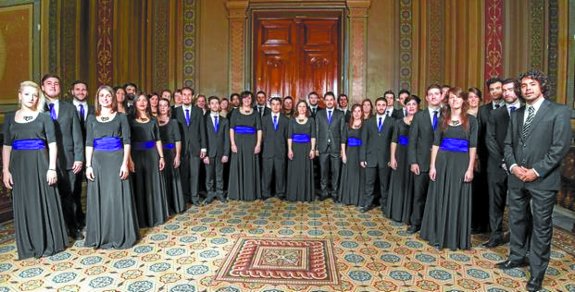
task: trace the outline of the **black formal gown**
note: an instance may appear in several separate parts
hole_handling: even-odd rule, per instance
[[[425,208],[420,235],[431,244],[440,248],[461,249],[469,249],[471,245],[471,211],[472,189],[471,183],[464,182],[464,176],[469,164],[469,148],[476,147],[477,143],[477,120],[469,115],[469,130],[464,129],[462,125],[450,126],[442,132],[439,127],[435,133],[434,146],[440,146],[436,159],[436,180],[430,182],[428,196]]]
[[[365,169],[360,166],[359,155],[360,146],[362,145],[361,134],[362,128],[356,129],[346,127],[345,136],[343,137],[346,145],[346,153],[347,161],[342,167],[342,171],[337,199],[340,203],[350,205],[360,206],[363,198],[365,183]]]
[[[87,197],[86,235],[85,246],[100,248],[114,248],[123,249],[132,247],[139,238],[139,229],[130,179],[122,180],[119,175],[124,155],[124,145],[130,143],[130,129],[127,116],[118,112],[113,119],[107,122],[100,122],[92,115],[88,116],[86,123],[86,129],[87,133],[86,146],[94,147],[93,156],[91,161],[95,179],[92,181],[88,180]]]
[[[166,193],[170,214],[180,213],[184,211],[186,207],[186,203],[181,183],[180,168],[173,168],[174,159],[176,154],[175,143],[177,142],[181,142],[181,136],[179,130],[178,122],[174,119],[170,119],[169,122],[164,125],[159,127],[163,148],[165,167],[163,171],[166,183]]]
[[[391,219],[398,222],[402,222],[406,224],[410,224],[410,217],[412,212],[414,179],[413,174],[410,170],[407,157],[407,149],[409,142],[409,133],[410,125],[406,124],[403,119],[398,119],[395,124],[392,140],[392,142],[397,144],[396,153],[397,168],[391,172],[389,197],[387,202],[386,211],[387,216]]]
[[[164,223],[167,219],[169,215],[166,191],[166,184],[163,172],[159,171],[159,157],[156,146],[156,141],[161,140],[157,120],[154,118],[144,124],[132,119],[130,124],[131,128],[132,144],[132,157],[135,167],[135,172],[133,178],[135,197],[138,217],[138,221],[141,227],[153,227]]]
[[[56,185],[48,185],[46,176],[49,166],[48,143],[56,142],[55,129],[49,114],[41,113],[34,120],[24,123],[15,122],[13,115],[6,115],[4,127],[4,146],[12,146],[9,168],[14,183],[12,191],[15,235],[18,256],[19,260],[33,257],[49,256],[64,250],[68,244],[68,238],[62,210],[60,198]]]
[[[235,145],[237,146],[237,153],[231,153],[228,193],[228,199],[235,200],[252,201],[261,198],[261,176],[259,158],[259,154],[254,154],[254,150],[257,142],[257,131],[261,129],[261,119],[259,113],[254,110],[249,114],[245,114],[240,109],[231,116],[230,127],[234,132]]]
[[[286,198],[289,201],[305,201],[310,202],[314,200],[314,187],[313,164],[313,160],[308,157],[311,150],[311,139],[316,137],[315,120],[310,116],[304,124],[299,124],[295,118],[290,120],[288,131],[288,139],[292,139],[292,148],[294,156],[292,160],[288,160],[288,164]]]

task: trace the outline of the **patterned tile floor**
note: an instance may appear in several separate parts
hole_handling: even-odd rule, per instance
[[[193,207],[183,214],[173,217],[164,225],[142,231],[143,238],[139,244],[129,250],[97,250],[82,247],[84,241],[78,241],[64,252],[48,258],[17,261],[14,240],[0,244],[0,291],[45,290],[70,291],[322,291],[513,291],[523,290],[528,276],[527,269],[497,270],[492,267],[507,256],[507,245],[490,250],[477,247],[486,237],[473,235],[473,249],[466,251],[435,250],[416,236],[405,233],[405,227],[382,217],[377,209],[361,215],[354,207],[337,205],[329,201],[306,203],[290,203],[272,199],[267,201],[215,203],[198,208]],[[313,286],[251,283],[229,283],[216,281],[216,274],[239,237],[264,237],[330,239],[333,245],[340,281],[338,285]],[[575,291],[575,257],[554,245],[544,287],[551,291]]]

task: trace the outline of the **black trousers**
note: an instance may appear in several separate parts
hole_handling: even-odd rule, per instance
[[[193,203],[199,203],[199,181],[200,167],[201,159],[196,155],[193,156],[187,153],[182,159],[181,169],[181,173],[182,187],[184,191],[184,195],[187,200]]]
[[[543,279],[545,273],[549,263],[552,234],[553,229],[552,216],[554,206],[556,202],[557,191],[551,190],[543,190],[532,187],[527,184],[523,184],[520,186],[509,186],[509,215],[510,237],[510,254],[509,259],[515,261],[524,259],[529,252],[529,256],[530,270],[532,277]]]
[[[286,160],[283,158],[262,158],[262,198],[270,198],[272,195],[271,189],[272,185],[272,182],[275,182],[275,194],[278,196],[285,196],[286,165]]]
[[[374,191],[376,178],[379,178],[380,186],[380,205],[384,208],[387,204],[389,185],[388,187],[389,181],[390,169],[387,165],[379,166],[373,167],[367,167],[365,172],[366,178],[365,195],[363,201],[362,206],[367,207],[374,205],[375,201],[375,195]]]
[[[319,157],[320,169],[320,184],[322,196],[326,198],[329,194],[334,198],[336,198],[338,190],[339,184],[340,169],[341,163],[341,158],[339,153],[331,153],[320,153]],[[331,183],[331,187],[327,186]]]
[[[214,157],[209,157],[209,164],[205,165],[205,170],[206,174],[205,185],[207,193],[207,200],[210,200],[217,196],[221,199],[224,199],[224,179],[223,175],[224,169],[224,165],[221,161],[221,156]]]
[[[58,179],[57,186],[61,199],[62,209],[65,222],[69,231],[80,229],[85,225],[85,216],[82,209],[81,197],[82,189],[83,171],[75,175],[72,170],[66,170],[58,168],[57,175],[58,173]]]
[[[412,212],[410,219],[411,224],[415,226],[421,226],[422,222],[423,213],[424,213],[428,190],[429,182],[430,181],[428,172],[420,172],[420,175],[414,175],[414,196]]]
[[[507,196],[507,174],[503,171],[493,171],[487,173],[489,201],[489,222],[491,233],[490,239],[495,240],[503,240],[503,219]]]

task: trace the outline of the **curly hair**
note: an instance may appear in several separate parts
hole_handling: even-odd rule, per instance
[[[542,95],[546,95],[547,92],[548,78],[544,73],[539,70],[535,69],[532,69],[528,71],[520,74],[518,78],[518,79],[520,83],[523,79],[528,78],[538,81],[541,88]]]

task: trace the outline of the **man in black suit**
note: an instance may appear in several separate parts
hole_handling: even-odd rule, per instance
[[[287,119],[291,119],[296,113],[293,107],[293,98],[290,96],[285,96],[283,100],[282,110],[283,114]]]
[[[262,129],[263,133],[262,146],[262,199],[265,200],[272,196],[271,188],[273,180],[275,182],[275,192],[278,198],[285,198],[285,192],[287,144],[289,120],[281,113],[282,105],[282,100],[278,97],[274,97],[270,99],[271,107],[271,113],[262,118]]]
[[[404,102],[406,98],[407,98],[411,95],[409,91],[405,89],[403,89],[399,91],[397,100],[400,107],[401,108],[394,109],[392,115],[393,119],[403,119],[407,114]]]
[[[477,118],[479,125],[477,153],[479,159],[480,171],[482,173],[487,173],[487,162],[489,158],[489,154],[486,143],[486,136],[489,119],[492,111],[505,105],[502,99],[502,80],[496,77],[494,78],[490,78],[486,83],[489,89],[489,93],[492,101],[479,107]],[[488,183],[490,184],[493,182],[490,182],[488,177]]]
[[[503,97],[505,104],[497,109],[492,111],[489,116],[486,131],[485,142],[488,152],[488,160],[481,163],[487,163],[487,167],[489,202],[489,224],[491,232],[490,239],[482,245],[485,247],[492,248],[504,244],[503,223],[503,215],[506,204],[507,190],[507,169],[504,163],[504,141],[506,136],[510,114],[520,108],[521,104],[518,98],[519,94],[519,87],[515,79],[507,79],[502,82]]]
[[[383,97],[386,99],[387,105],[385,114],[389,117],[393,117],[394,108],[395,94],[392,90],[386,90],[388,91],[384,92]]]
[[[58,181],[58,188],[62,203],[62,209],[70,236],[75,239],[83,239],[81,231],[84,221],[81,202],[81,183],[79,191],[74,188],[78,186],[76,181],[83,168],[84,154],[84,140],[82,136],[82,131],[79,118],[76,109],[72,104],[60,101],[61,87],[61,82],[58,76],[50,74],[45,74],[41,81],[43,91],[46,97],[47,110],[49,111],[55,127],[58,150],[58,161],[57,165]]]
[[[434,138],[434,133],[441,121],[441,111],[440,107],[442,98],[441,91],[441,87],[437,84],[433,84],[427,87],[426,93],[426,97],[428,108],[417,112],[412,121],[409,133],[409,140],[407,158],[410,165],[410,170],[414,175],[414,197],[412,213],[410,217],[411,226],[406,231],[411,234],[418,232],[420,228],[426,201],[429,182],[429,171],[431,151]]]
[[[374,207],[375,196],[374,192],[376,177],[378,174],[380,183],[380,193],[381,195],[380,202],[382,209],[387,205],[388,190],[387,177],[389,176],[390,170],[389,166],[391,137],[394,125],[394,119],[386,115],[387,101],[383,96],[375,100],[376,115],[365,121],[362,132],[362,139],[363,143],[360,147],[360,156],[359,158],[361,167],[366,168],[366,175],[365,198],[361,204],[360,212],[366,212]]]
[[[205,122],[202,110],[198,107],[192,106],[192,97],[194,93],[192,88],[187,87],[182,88],[182,106],[176,108],[174,117],[179,123],[183,140],[182,141],[182,155],[181,172],[182,186],[186,197],[196,206],[200,206],[199,189],[199,181],[200,163],[207,154],[206,131]]]
[[[340,93],[337,98],[338,109],[344,113],[344,120],[346,123],[350,120],[351,114],[351,112],[348,105],[348,98],[346,94]]]
[[[258,91],[256,94],[256,104],[253,108],[260,114],[260,118],[270,113],[270,108],[268,108],[266,104],[267,102],[267,97],[266,93],[262,91]]]
[[[208,152],[203,161],[206,167],[206,178],[205,183],[207,194],[205,202],[207,204],[211,203],[215,197],[219,198],[222,203],[226,201],[224,190],[224,164],[228,163],[230,150],[229,129],[229,124],[228,120],[220,115],[220,103],[219,98],[215,96],[211,96],[208,100],[208,105],[210,109],[210,113],[205,115],[205,119],[207,143]]]
[[[337,110],[335,106],[336,100],[333,92],[327,92],[324,96],[324,101],[327,108],[318,111],[315,118],[316,128],[316,138],[317,149],[319,153],[320,173],[320,181],[321,197],[318,199],[325,199],[331,196],[336,201],[339,183],[339,179],[341,159],[341,141],[344,134],[345,124],[343,111]],[[331,183],[331,187],[327,186]]]
[[[532,70],[520,75],[519,79],[522,95],[527,105],[514,112],[511,116],[505,141],[504,152],[505,162],[511,174],[508,181],[509,198],[510,253],[507,261],[498,263],[497,268],[506,269],[530,265],[530,278],[526,287],[528,291],[537,291],[541,289],[543,280],[549,261],[553,227],[552,216],[557,194],[561,184],[560,166],[570,147],[572,136],[570,123],[571,109],[564,105],[560,105],[548,100],[544,96],[547,84],[547,77],[541,72],[537,70]],[[531,213],[532,221],[530,221],[529,213]],[[532,229],[532,236],[528,235]]]
[[[308,106],[308,113],[309,111],[311,117],[315,118],[315,117],[317,113],[321,108],[319,105],[319,96],[316,92],[313,92],[309,93],[307,98]]]

